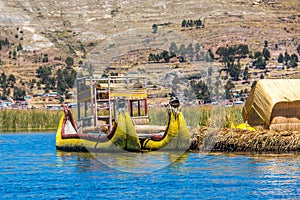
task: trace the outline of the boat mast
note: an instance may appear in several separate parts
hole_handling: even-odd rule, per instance
[[[111,109],[112,111],[111,98],[111,94],[110,85],[110,81],[111,79],[109,75],[108,80],[108,97],[109,111],[109,129],[111,132],[112,128],[112,113]]]

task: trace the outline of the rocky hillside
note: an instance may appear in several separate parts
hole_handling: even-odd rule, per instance
[[[53,71],[67,67],[65,61],[69,56],[74,59],[73,67],[79,72],[92,66],[91,72],[102,74],[105,69],[117,64],[128,70],[132,65],[134,70],[147,69],[147,59],[141,60],[138,56],[144,56],[143,52],[162,50],[168,50],[172,42],[176,42],[177,45],[200,44],[201,50],[206,53],[210,48],[213,53],[221,46],[237,44],[247,44],[252,52],[263,49],[264,41],[268,41],[271,56],[277,60],[278,54],[286,51],[290,53],[296,53],[296,49],[300,42],[300,0],[281,1],[277,0],[206,0],[202,1],[190,0],[152,0],[148,1],[136,0],[90,0],[82,1],[76,0],[68,1],[46,0],[42,1],[32,0],[3,0],[0,4],[0,40],[9,39],[10,46],[4,46],[0,52],[1,56],[1,62],[0,71],[8,75],[13,73],[17,78],[17,85],[24,87],[27,93],[33,93],[42,92],[35,86],[29,90],[29,82],[33,79],[40,80],[36,76],[36,70],[42,66],[50,66]],[[201,28],[182,27],[183,20],[199,20],[203,21]],[[132,56],[132,52],[140,52]],[[175,64],[171,64],[171,68],[175,68]],[[13,54],[16,50],[15,59]],[[18,46],[23,47],[18,50]],[[48,60],[43,60],[46,56]]]

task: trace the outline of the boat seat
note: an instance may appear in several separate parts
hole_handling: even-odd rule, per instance
[[[163,136],[165,131],[167,127],[167,126],[149,125],[134,125],[136,131],[138,135],[139,139],[148,139],[153,137],[154,136],[158,135],[162,137]]]
[[[138,134],[140,133],[141,134],[155,134],[163,132],[165,132],[165,131],[167,127],[167,126],[150,125],[134,125],[135,129]]]
[[[140,117],[142,116],[138,117],[131,117],[133,124],[138,125],[149,125],[150,121],[149,122],[149,117],[145,116],[146,117]]]

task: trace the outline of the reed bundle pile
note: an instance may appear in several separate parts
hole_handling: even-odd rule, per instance
[[[297,117],[287,117],[277,116],[272,119],[272,122],[269,128],[271,130],[277,131],[288,130],[288,131],[293,130],[300,130],[300,119]]]
[[[202,127],[193,129],[191,139],[192,143],[190,148],[191,150],[210,151],[235,152],[270,152],[277,153],[296,152],[300,152],[300,133],[297,131],[287,131],[279,132],[267,130],[262,129],[262,130],[251,131],[247,130],[226,128],[224,129],[214,131],[206,127]]]

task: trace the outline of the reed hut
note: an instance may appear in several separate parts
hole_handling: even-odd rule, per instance
[[[258,81],[256,85],[252,90],[249,96],[246,101],[242,111],[243,119],[248,122],[251,126],[262,126],[271,130],[280,131],[289,131],[300,130],[300,79],[265,79]]]

